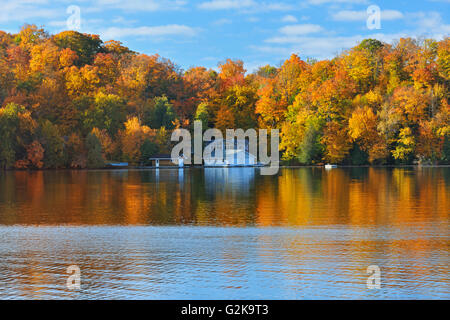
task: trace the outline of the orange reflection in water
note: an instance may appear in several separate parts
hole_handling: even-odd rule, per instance
[[[450,168],[352,168],[327,171],[317,168],[281,169],[279,176],[261,176],[256,169],[230,168],[229,169],[121,171],[76,171],[0,172],[0,223],[8,225],[15,224],[51,225],[60,224],[87,225],[115,225],[182,224],[243,226],[247,225],[270,226],[336,225],[399,225],[407,223],[425,223],[429,221],[441,221],[447,224],[449,216]]]
[[[0,251],[7,267],[0,275],[12,295],[43,298],[56,296],[73,297],[64,287],[67,266],[75,262],[82,267],[85,286],[89,288],[88,296],[99,297],[112,291],[117,299],[136,294],[147,297],[188,297],[200,283],[195,276],[179,276],[194,273],[203,278],[204,286],[229,294],[224,296],[210,295],[193,297],[210,298],[261,298],[270,293],[272,298],[356,298],[369,296],[365,286],[367,265],[380,264],[383,274],[383,285],[393,291],[386,296],[395,298],[400,289],[408,297],[431,297],[448,295],[448,247],[450,168],[349,168],[326,171],[319,168],[282,169],[278,176],[261,176],[257,169],[231,168],[202,170],[82,171],[0,172],[0,233],[5,244]],[[95,228],[47,228],[66,224],[75,226],[158,225],[183,225],[233,227],[257,226],[261,228]],[[174,291],[169,296],[156,296],[170,289],[161,290],[167,282]],[[29,228],[13,225],[37,225],[43,227]],[[197,292],[209,292],[203,287]]]

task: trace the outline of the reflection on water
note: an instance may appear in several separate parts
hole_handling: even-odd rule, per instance
[[[447,225],[450,205],[450,168],[396,168],[392,169],[368,168],[334,169],[328,172],[318,168],[282,169],[278,176],[261,176],[256,168],[208,168],[203,170],[180,170],[176,169],[137,171],[82,171],[12,172],[0,173],[0,224],[43,225],[71,224],[76,225],[171,225],[176,224],[254,226],[347,225],[402,225],[406,223],[426,223],[430,221],[440,221]]]
[[[450,298],[449,257],[450,168],[350,168],[327,171],[317,168],[282,169],[278,176],[261,176],[258,169],[250,168],[169,170],[0,172],[0,298],[129,298],[170,299],[211,298],[220,299],[377,298]],[[66,289],[66,267],[73,264],[79,265],[82,273],[82,290],[74,293]],[[368,291],[366,267],[374,264],[380,266],[382,273],[382,289]]]

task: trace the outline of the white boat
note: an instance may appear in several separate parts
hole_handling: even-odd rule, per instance
[[[337,168],[337,165],[333,164],[326,164],[325,167],[325,169],[329,170],[330,169]]]

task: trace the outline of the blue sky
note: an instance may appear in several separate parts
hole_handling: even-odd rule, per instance
[[[277,1],[235,0],[23,0],[0,0],[0,30],[16,33],[24,23],[33,23],[44,27],[53,34],[67,29],[68,7],[74,5],[80,8],[81,23],[78,31],[99,34],[104,41],[112,39],[121,41],[132,50],[148,54],[157,53],[186,69],[198,65],[215,68],[218,62],[230,58],[238,58],[243,60],[247,69],[252,72],[259,66],[267,64],[277,65],[292,53],[297,53],[303,58],[311,57],[319,59],[328,58],[356,44],[362,39],[369,37],[389,42],[404,36],[441,38],[450,34],[449,8],[450,0],[402,0],[398,1],[340,0],[305,0],[301,1],[283,0]],[[367,9],[371,4],[381,8],[381,29],[367,29]]]

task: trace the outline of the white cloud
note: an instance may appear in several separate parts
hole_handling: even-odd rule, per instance
[[[100,26],[105,24],[105,21],[102,19],[82,19],[81,22],[81,29],[76,31],[84,32],[88,30],[92,30],[97,28]],[[50,21],[43,26],[48,27],[52,27],[56,29],[50,30],[57,33],[66,30],[70,29],[69,28],[67,24],[67,20],[54,20]]]
[[[43,5],[47,4],[47,0],[28,1],[30,0],[18,0],[16,1],[11,1],[1,4],[0,17],[0,23],[14,22],[18,22],[22,23],[27,22],[33,22],[30,20],[37,19],[51,19],[55,18],[59,16],[65,15],[65,11],[58,10],[54,8],[44,8]]]
[[[333,14],[332,15],[333,20],[338,21],[365,21],[368,17],[368,15],[366,11],[359,11],[343,10],[337,12]],[[395,10],[382,10],[381,13],[381,20],[392,20],[401,19],[405,16],[399,11]]]
[[[251,0],[212,0],[210,1],[203,2],[198,5],[198,9],[209,10],[237,10],[246,13],[250,13],[260,11],[287,11],[293,9],[292,5],[280,2],[272,3],[274,2],[262,2]]]
[[[293,8],[290,4],[282,3],[263,3],[258,5],[263,9],[261,10],[270,11],[287,11],[293,9]]]
[[[399,11],[395,10],[382,10],[381,13],[381,19],[384,20],[392,20],[403,19],[404,17],[403,13]]]
[[[296,23],[298,21],[297,18],[292,15],[288,15],[284,16],[281,20],[282,22],[291,23]]]
[[[313,57],[319,59],[328,59],[333,57],[343,51],[356,45],[368,36],[364,35],[354,35],[352,36],[328,36],[324,37],[302,36],[286,37],[274,38],[266,40],[267,43],[276,43],[276,46],[267,45],[251,47],[260,52],[285,57],[293,53],[298,53],[305,57]],[[388,43],[401,37],[409,36],[405,33],[387,34],[379,33],[370,35],[370,38],[374,38]],[[284,47],[279,45],[284,43]]]
[[[229,19],[223,18],[221,19],[219,19],[213,22],[214,25],[220,26],[228,24],[230,24],[233,22]]]
[[[191,27],[183,25],[177,25],[173,24],[175,25],[156,26],[149,27],[145,26],[133,28],[125,28],[111,27],[101,32],[102,36],[106,39],[110,39],[130,37],[155,37],[155,38],[167,36],[184,36],[193,37],[198,33],[197,30]]]
[[[339,3],[358,4],[365,4],[369,2],[366,0],[308,0],[308,3],[314,5],[320,5],[328,3],[334,3],[332,4]]]
[[[272,64],[268,61],[262,60],[264,61],[246,61],[244,64],[244,66],[247,71],[247,73],[253,73],[257,71],[258,71],[259,68],[263,66],[269,65]]]
[[[127,19],[121,16],[118,16],[111,21],[116,24],[128,25],[132,25],[138,22],[138,20],[132,19]]]
[[[252,0],[211,0],[213,1],[204,2],[199,4],[198,6],[200,9],[211,10],[217,10],[238,9],[242,9],[252,7],[254,7],[257,3]]]
[[[445,23],[439,12],[415,12],[402,15],[406,24],[410,24],[410,28],[405,30],[394,33],[371,33],[369,30],[367,34],[347,35],[337,36],[324,30],[316,25],[296,25],[301,27],[288,26],[279,30],[279,34],[273,37],[266,39],[264,45],[251,47],[259,52],[276,56],[282,58],[294,53],[298,53],[305,57],[312,57],[320,59],[332,58],[337,54],[356,45],[363,40],[367,38],[373,38],[387,43],[391,43],[396,40],[403,37],[426,37],[438,40],[442,39],[450,34],[450,25]],[[322,31],[317,36],[312,33]],[[395,17],[398,14],[393,14],[391,18]]]
[[[119,9],[125,11],[137,12],[142,11],[150,11],[177,10],[185,6],[187,2],[182,0],[129,0],[125,1],[121,0],[97,0],[91,8],[91,11],[97,10],[114,9]]]
[[[68,15],[65,8],[72,4],[82,6],[82,19],[84,14],[100,12],[107,10],[121,10],[125,12],[159,11],[168,10],[177,10],[182,8],[186,5],[187,1],[183,0],[129,0],[125,1],[121,0],[95,0],[91,1],[81,0],[78,1],[74,0],[16,0],[10,1],[0,0],[1,4],[0,15],[0,23],[18,22],[21,24],[26,22],[31,23],[35,23],[39,25],[44,23],[50,26],[62,26],[62,19],[67,19]],[[49,22],[45,21],[53,20]]]
[[[54,21],[50,21],[47,25],[51,27],[54,27],[63,28],[67,26],[67,21],[65,20],[56,20]]]
[[[302,41],[306,35],[321,32],[325,30],[321,26],[313,24],[298,24],[296,25],[291,25],[283,27],[278,31],[282,34],[265,40],[266,43],[286,44],[297,43]]]
[[[414,13],[411,13],[406,16],[406,21],[407,21],[416,27],[416,35],[431,37],[436,39],[440,39],[446,36],[450,36],[450,25],[445,23],[442,18],[441,14],[438,12],[418,12]]]
[[[313,24],[297,24],[295,25],[290,25],[283,27],[279,30],[282,34],[290,36],[305,35],[305,34],[316,33],[322,31],[323,29],[321,26]]]
[[[254,17],[250,17],[246,20],[249,22],[255,23],[260,21],[260,18]]]

